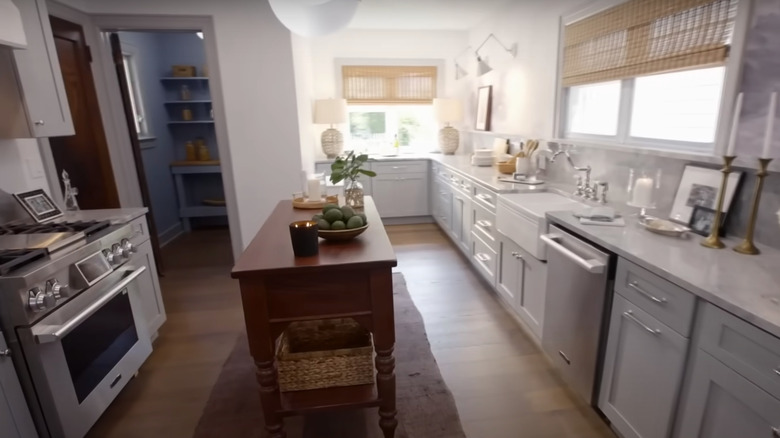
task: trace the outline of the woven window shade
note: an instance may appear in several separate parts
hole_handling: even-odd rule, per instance
[[[626,2],[566,26],[564,32],[563,86],[568,86],[622,79],[662,72],[725,64],[736,12],[737,0],[630,0]]]
[[[433,66],[356,66],[342,66],[343,96],[349,104],[430,104],[436,96],[437,84],[437,67]]]

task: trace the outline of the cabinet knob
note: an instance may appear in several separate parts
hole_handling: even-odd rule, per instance
[[[11,353],[12,352],[8,349],[0,349],[0,357],[10,357]]]
[[[38,120],[34,122],[34,125],[39,126],[43,126],[45,125],[45,121],[43,120]]]

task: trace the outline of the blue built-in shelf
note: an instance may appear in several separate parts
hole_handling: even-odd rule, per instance
[[[210,100],[174,100],[172,101],[166,101],[165,104],[205,104],[212,103],[212,101]]]
[[[205,81],[209,80],[209,77],[162,77],[161,80],[166,81]]]
[[[168,124],[171,125],[179,125],[184,124],[188,125],[197,124],[214,124],[214,120],[194,120],[190,121],[169,121]]]

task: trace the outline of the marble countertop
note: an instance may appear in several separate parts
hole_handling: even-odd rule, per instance
[[[762,254],[753,256],[740,254],[730,249],[740,242],[736,239],[723,239],[728,248],[718,250],[706,248],[699,244],[704,237],[690,233],[683,239],[654,234],[642,228],[635,217],[626,218],[626,227],[616,227],[592,225],[583,225],[569,212],[550,212],[546,214],[549,221],[585,238],[631,261],[693,293],[705,300],[775,335],[780,338],[780,250],[760,246]]]
[[[69,211],[64,212],[62,217],[57,219],[56,222],[73,221],[79,221],[108,220],[113,224],[124,224],[144,215],[148,212],[148,208],[143,207],[137,208],[102,209]]]
[[[482,167],[470,165],[470,155],[447,155],[432,153],[429,154],[405,154],[384,156],[382,155],[370,156],[370,161],[393,161],[416,160],[430,160],[440,163],[448,168],[471,178],[480,184],[498,193],[541,192],[546,190],[545,184],[535,186],[522,184],[503,182],[498,179],[511,176],[509,175],[500,174],[495,167]],[[330,159],[316,160],[317,164],[329,163],[334,161]]]

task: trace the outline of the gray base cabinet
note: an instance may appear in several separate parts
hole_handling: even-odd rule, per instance
[[[498,269],[496,276],[496,288],[504,300],[515,312],[537,338],[541,339],[546,289],[547,265],[534,257],[508,238],[501,234],[499,245],[500,246]]]
[[[11,357],[6,355],[7,346],[1,331],[0,334],[0,353],[4,353],[0,357],[0,437],[7,438],[34,438],[38,436],[31,418]]]
[[[626,438],[667,438],[672,430],[675,409],[684,371],[688,340],[617,293],[613,304],[598,406],[612,423],[614,428]]]
[[[458,190],[452,189],[452,219],[450,233],[455,243],[459,246],[461,250],[467,253],[470,249],[471,245],[471,230],[472,226],[470,218],[472,206],[471,198],[467,195]]]
[[[716,359],[706,352],[698,349],[695,356],[690,383],[682,413],[678,438],[780,438],[780,401]]]
[[[166,319],[166,315],[165,311],[155,263],[154,260],[150,241],[146,241],[137,247],[137,253],[133,256],[138,259],[147,267],[147,271],[142,274],[139,278],[139,288],[141,295],[141,303],[150,336],[155,337],[157,332]]]
[[[372,194],[381,218],[426,216],[430,215],[428,197],[428,173],[411,173],[409,174],[389,174],[385,175],[379,174],[372,179]]]

